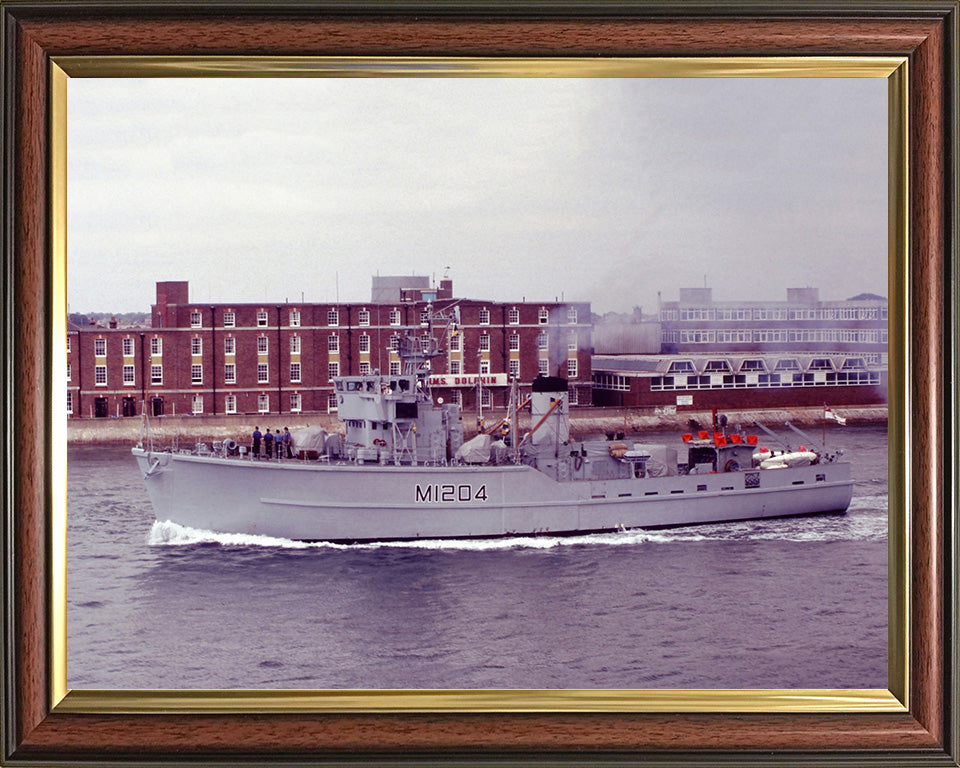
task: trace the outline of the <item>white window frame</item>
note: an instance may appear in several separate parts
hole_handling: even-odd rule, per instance
[[[268,313],[263,310],[259,310],[256,317],[257,319],[257,327],[268,327]]]
[[[198,310],[191,310],[190,315],[190,322],[191,328],[202,328],[202,311]]]
[[[302,367],[300,362],[290,362],[290,383],[301,383],[302,379]]]
[[[479,365],[479,373],[484,375],[490,374],[490,361],[487,359],[481,359]]]
[[[298,413],[302,411],[302,397],[300,393],[290,393],[289,408],[290,412],[294,413]]]
[[[491,347],[490,344],[490,340],[491,338],[489,334],[484,333],[479,336],[479,349],[482,353],[484,351],[489,352]]]
[[[336,393],[329,393],[327,399],[327,413],[333,413],[337,412],[338,408],[338,402]]]
[[[567,379],[577,379],[579,375],[579,362],[577,358],[568,358],[567,363]]]
[[[549,323],[549,311],[546,307],[541,307],[538,311],[538,323],[541,325],[545,325]]]
[[[151,356],[162,356],[162,341],[163,341],[162,337],[152,337],[150,341],[150,348]]]
[[[389,366],[389,376],[399,376],[401,373],[401,365],[400,361],[390,361]]]
[[[340,376],[340,363],[337,361],[328,362],[328,380],[332,380],[334,378]]]
[[[74,413],[73,404],[73,391],[67,391],[67,414],[70,415]]]
[[[302,337],[295,335],[290,337],[290,353],[296,355],[301,354],[301,341]]]
[[[269,394],[259,394],[257,403],[258,407],[258,413],[269,413],[270,408],[269,401],[270,397]]]
[[[163,385],[163,364],[151,364],[150,381],[151,385]]]
[[[369,361],[359,361],[359,375],[370,375],[371,371],[371,365]]]
[[[72,363],[67,362],[66,367],[66,380],[71,382],[72,378]]]
[[[570,324],[578,324],[578,309],[575,307],[568,307],[567,314],[567,322]]]
[[[95,365],[94,376],[95,374],[95,386],[102,387],[107,387],[107,365]]]
[[[371,337],[367,334],[364,333],[359,336],[358,345],[358,349],[360,353],[370,353],[370,343]]]
[[[449,373],[452,375],[461,375],[461,361],[457,360],[449,360]]]
[[[329,309],[327,312],[327,325],[331,327],[339,327],[339,311],[336,309]]]
[[[340,339],[338,334],[332,334],[327,337],[327,352],[339,353],[340,349]]]
[[[122,341],[122,352],[123,356],[128,357],[134,356],[135,352],[134,341],[132,338],[124,338]]]
[[[203,364],[191,364],[190,368],[191,374],[191,384],[203,384]]]
[[[301,314],[299,310],[290,310],[289,315],[289,327],[301,327]]]
[[[269,337],[262,335],[257,337],[257,354],[269,354]]]
[[[236,355],[236,337],[229,336],[224,338],[224,355]]]
[[[192,337],[190,341],[191,347],[191,355],[198,356],[202,355],[202,338],[198,337]]]
[[[136,382],[135,366],[132,364],[124,364],[122,370],[123,386],[134,386]]]
[[[400,310],[396,308],[391,308],[389,316],[389,324],[392,326],[399,326],[401,323],[401,315]]]
[[[191,402],[191,412],[196,415],[202,414],[204,405],[204,399],[202,394],[193,394]]]
[[[94,340],[94,355],[97,357],[106,357],[107,351],[107,340],[104,338],[98,338]]]
[[[225,311],[223,314],[223,327],[236,327],[236,313],[233,311]]]
[[[512,359],[508,361],[508,373],[510,377],[516,378],[520,378],[520,363],[519,359]]]
[[[224,366],[224,380],[225,384],[236,384],[236,363],[226,363]]]
[[[550,366],[548,358],[538,358],[538,369],[540,374],[544,376],[549,376],[549,368]]]
[[[509,337],[508,342],[508,347],[509,351],[520,351],[520,335],[516,333],[512,333]]]
[[[364,327],[368,327],[370,324],[370,311],[366,309],[362,309],[358,311],[358,326]]]
[[[236,395],[228,394],[225,398],[225,414],[235,414],[237,411],[237,400]]]
[[[520,322],[520,312],[517,307],[513,307],[508,310],[508,324],[513,325],[518,325]]]
[[[485,307],[479,310],[479,314],[478,325],[490,325],[490,310]]]
[[[269,364],[265,363],[257,363],[257,380],[258,384],[269,384]]]

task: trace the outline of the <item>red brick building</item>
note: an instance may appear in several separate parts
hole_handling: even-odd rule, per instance
[[[479,395],[485,406],[502,407],[507,403],[509,377],[518,376],[523,391],[539,373],[568,377],[572,404],[592,404],[590,303],[530,302],[510,303],[454,298],[452,282],[444,279],[438,289],[398,287],[394,301],[384,301],[382,286],[376,303],[203,304],[190,301],[188,282],[159,282],[150,328],[72,327],[68,328],[68,413],[72,418],[140,416],[143,402],[151,415],[328,412],[336,410],[331,377],[401,370],[395,346],[405,327],[419,327],[427,306],[458,318],[454,326],[434,328],[448,354],[435,362],[432,383],[438,396],[474,409]]]

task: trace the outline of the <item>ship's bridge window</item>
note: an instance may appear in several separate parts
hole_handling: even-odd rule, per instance
[[[705,373],[716,372],[727,372],[731,371],[729,363],[725,360],[709,360],[705,368]]]
[[[400,379],[398,382],[400,391],[408,391],[410,388],[410,381],[406,379]]]
[[[346,381],[346,388],[348,392],[362,391],[363,387],[363,383],[359,381]]]
[[[766,367],[764,361],[757,359],[749,359],[743,361],[740,367],[740,372],[766,372]]]
[[[335,383],[335,387],[336,391],[343,391],[344,387],[343,386],[343,382],[341,381],[336,381]]]
[[[863,370],[866,366],[864,360],[861,358],[849,358],[842,363],[842,370]]]
[[[694,373],[695,371],[693,364],[689,361],[676,361],[671,363],[667,373]]]

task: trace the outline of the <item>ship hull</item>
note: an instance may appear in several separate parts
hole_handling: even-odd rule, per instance
[[[157,519],[203,530],[260,535],[308,541],[357,542],[365,541],[495,537],[544,534],[559,535],[637,528],[651,528],[846,511],[853,493],[848,462],[792,468],[694,475],[558,482],[529,466],[434,467],[257,461],[173,453],[151,453],[138,447],[134,451]]]

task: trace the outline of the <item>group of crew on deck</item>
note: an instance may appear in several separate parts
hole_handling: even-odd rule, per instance
[[[288,428],[284,427],[282,434],[278,427],[273,434],[268,427],[266,433],[262,434],[256,425],[252,435],[251,455],[258,460],[261,456],[261,442],[262,442],[266,460],[274,458],[274,451],[277,459],[282,458],[285,452],[287,458],[294,458],[293,451],[293,440]]]

